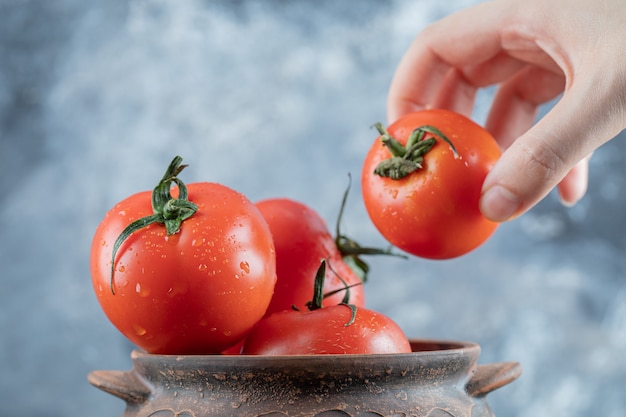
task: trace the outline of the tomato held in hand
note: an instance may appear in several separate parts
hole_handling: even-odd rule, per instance
[[[390,243],[411,254],[429,259],[448,259],[466,254],[486,241],[499,225],[485,218],[479,210],[479,199],[484,178],[502,153],[494,138],[483,128],[464,116],[447,110],[424,110],[405,115],[385,130],[379,123],[377,127],[381,134],[370,149],[364,161],[362,173],[362,189],[364,201],[368,214],[379,231]]]
[[[128,197],[108,212],[95,232],[91,252],[91,274],[96,296],[107,317],[132,342],[149,353],[170,354],[208,354],[221,352],[241,340],[264,314],[271,298],[275,281],[275,255],[271,234],[260,212],[244,195],[222,185],[214,183],[196,183],[186,186],[175,176],[184,168],[177,157],[153,192],[142,192]],[[172,182],[178,186],[171,189],[179,198],[175,198],[169,193]]]
[[[316,211],[302,203],[287,198],[275,198],[255,202],[256,206],[262,214],[269,226],[275,244],[277,280],[272,300],[265,316],[279,311],[290,310],[294,304],[297,308],[304,309],[307,302],[312,299],[315,275],[322,259],[326,259],[330,267],[326,269],[325,287],[324,292],[328,294],[336,290],[340,290],[325,299],[324,305],[337,305],[343,298],[345,293],[344,288],[350,285],[351,299],[352,303],[358,306],[364,305],[364,292],[360,277],[345,263],[335,240],[330,233],[326,223]]]
[[[316,278],[315,298],[309,305],[309,309],[305,311],[287,310],[275,313],[261,320],[249,334],[244,343],[242,354],[271,355],[353,354],[410,353],[411,349],[409,341],[400,327],[387,316],[371,310],[351,305],[346,301],[338,305],[321,307],[322,294],[324,271],[323,262]]]

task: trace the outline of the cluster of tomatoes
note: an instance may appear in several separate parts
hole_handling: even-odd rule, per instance
[[[410,343],[400,327],[386,316],[365,307],[363,277],[366,267],[359,255],[380,252],[361,247],[338,232],[334,239],[324,221],[313,209],[297,201],[281,198],[252,202],[246,196],[224,185],[206,182],[186,184],[178,177],[185,166],[176,156],[153,191],[140,192],[121,201],[107,213],[95,232],[91,252],[91,275],[96,296],[108,319],[132,342],[149,353],[160,354],[294,354],[395,353],[410,352]],[[495,142],[480,126],[452,112],[424,111],[404,117],[387,129],[377,125],[380,134],[365,160],[362,177],[363,201],[374,224],[389,242],[412,255],[445,260],[468,252],[489,238],[496,225],[483,218],[478,209],[479,188],[488,170],[500,153]]]

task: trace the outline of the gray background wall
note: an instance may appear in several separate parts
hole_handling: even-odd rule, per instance
[[[358,175],[362,158],[374,138],[371,123],[384,120],[386,91],[395,66],[414,35],[429,22],[471,4],[473,0],[301,1],[186,1],[0,0],[0,292],[0,417],[118,416],[124,403],[87,384],[86,374],[95,369],[129,369],[131,345],[107,322],[92,293],[88,265],[90,239],[103,214],[119,200],[139,190],[151,189],[174,154],[180,154],[190,166],[184,173],[185,181],[219,181],[248,195],[252,200],[283,195],[310,204],[333,226],[348,173]],[[590,193],[576,208],[562,208],[553,194],[524,217],[501,226],[489,242],[471,254],[451,261],[372,259],[372,277],[367,290],[369,305],[393,317],[411,337],[477,341],[482,347],[482,363],[518,360],[526,371],[520,380],[489,395],[496,415],[507,417],[590,416],[620,417],[626,414],[626,289],[624,249],[624,138],[612,141],[593,155]],[[355,180],[343,229],[363,243],[384,244],[365,214]],[[491,91],[481,93],[475,119],[482,122]]]

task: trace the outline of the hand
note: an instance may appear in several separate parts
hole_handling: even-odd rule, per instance
[[[391,84],[388,101],[388,118],[390,123],[405,113],[424,108],[447,108],[471,116],[477,89],[495,84],[499,84],[485,126],[495,137],[505,152],[484,181],[480,206],[484,215],[495,221],[505,221],[526,212],[558,185],[561,201],[570,206],[584,196],[587,188],[588,159],[593,151],[626,128],[626,3],[622,0],[525,0],[496,0],[483,3],[449,16],[431,25],[418,35],[402,59]],[[533,126],[539,106],[561,95],[561,98],[549,112]]]

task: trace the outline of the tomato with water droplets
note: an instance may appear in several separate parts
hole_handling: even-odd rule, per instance
[[[92,281],[97,298],[109,320],[132,342],[149,353],[170,354],[208,354],[217,353],[239,342],[265,313],[271,299],[276,278],[274,245],[269,229],[261,213],[244,195],[221,184],[204,182],[185,185],[175,176],[182,168],[173,162],[165,176],[153,192],[140,192],[121,201],[107,213],[95,232],[91,252],[91,267]],[[179,208],[185,213],[181,221],[174,215]]]
[[[416,256],[433,259],[448,259],[463,255],[475,249],[487,240],[499,226],[482,215],[479,208],[479,200],[484,179],[501,154],[498,144],[489,132],[463,115],[446,110],[424,110],[408,114],[393,123],[386,129],[380,124],[376,125],[380,135],[374,142],[364,160],[362,172],[362,193],[367,212],[376,227],[389,242],[401,249]]]
[[[374,354],[407,353],[411,351],[410,343],[400,326],[388,317],[378,312],[353,305],[347,294],[339,304],[323,306],[326,270],[326,261],[322,261],[315,274],[313,281],[312,299],[306,303],[306,311],[293,309],[277,312],[262,319],[249,334],[244,343],[242,350],[242,354],[272,355],[352,354]]]
[[[327,263],[324,293],[329,294],[324,300],[324,305],[337,305],[343,298],[348,287],[352,303],[359,306],[365,305],[365,293],[361,278],[345,261],[335,239],[331,234],[325,221],[315,210],[303,203],[287,198],[270,198],[255,203],[270,227],[276,249],[277,281],[274,294],[266,315],[285,310],[291,310],[292,306],[303,309],[313,294],[313,284],[316,272],[322,259],[326,259]]]
[[[341,304],[310,311],[283,311],[275,313],[261,320],[247,337],[241,354],[270,355],[368,354],[411,353],[410,342],[398,324],[388,317],[378,312],[364,308],[357,308],[354,317],[350,305]]]

